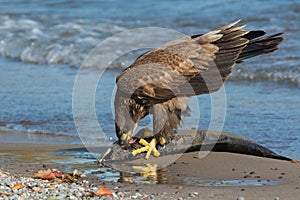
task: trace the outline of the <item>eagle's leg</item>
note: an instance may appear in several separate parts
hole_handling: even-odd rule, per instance
[[[157,157],[161,154],[159,152],[156,148],[157,141],[156,138],[153,138],[149,144],[146,140],[142,139],[140,139],[139,143],[145,147],[142,147],[138,149],[132,151],[132,155],[134,156],[138,154],[143,152],[147,152],[145,159],[149,159],[150,157],[151,152],[153,152],[153,155]]]

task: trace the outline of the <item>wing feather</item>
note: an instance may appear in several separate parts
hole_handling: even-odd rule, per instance
[[[177,96],[191,96],[216,91],[222,86],[224,81],[230,76],[232,67],[238,62],[250,57],[276,50],[279,43],[283,40],[281,34],[277,34],[262,38],[255,39],[265,34],[263,31],[250,31],[242,30],[245,25],[237,25],[240,20],[228,24],[217,28],[203,35],[196,35],[172,41],[156,49],[147,52],[142,55],[129,67],[122,72],[117,78],[118,88],[125,92],[139,96],[148,97],[160,100],[168,100]]]

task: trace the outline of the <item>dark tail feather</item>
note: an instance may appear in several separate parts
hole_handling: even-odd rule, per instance
[[[266,34],[265,33],[265,32],[261,30],[256,30],[258,31],[251,31],[246,34],[247,35],[245,35],[241,37],[245,38],[249,40],[253,40],[252,39],[260,37]]]
[[[263,31],[250,31],[250,32],[242,37],[246,38],[251,40],[250,41],[239,56],[236,62],[238,63],[244,61],[242,60],[247,59],[258,55],[265,54],[275,51],[280,43],[285,39],[282,37],[283,33],[279,33],[272,35],[256,39],[255,38],[259,37],[265,34],[265,32]]]

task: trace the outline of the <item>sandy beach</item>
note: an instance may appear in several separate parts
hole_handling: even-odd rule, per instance
[[[300,160],[300,92],[300,36],[300,1],[224,1],[130,1],[65,1],[59,0],[31,1],[17,0],[0,3],[0,84],[0,199],[44,199],[48,200],[69,199],[149,199],[258,200],[289,200],[300,199],[300,165],[295,159]],[[123,154],[116,153],[122,162],[113,162],[107,158],[100,166],[98,159],[112,143],[122,137],[116,125],[127,109],[116,109],[114,98],[118,89],[128,88],[136,82],[140,91],[140,84],[155,79],[172,89],[172,93],[164,87],[155,103],[162,103],[163,98],[168,101],[179,93],[179,97],[194,95],[180,85],[190,82],[197,94],[203,94],[207,86],[199,76],[201,72],[209,72],[208,66],[220,68],[222,80],[226,80],[224,86],[214,94],[191,97],[189,102],[190,116],[181,116],[183,126],[178,130],[187,130],[192,127],[198,130],[219,130],[240,136],[232,140],[227,135],[213,151],[201,159],[198,150],[192,149],[190,153],[167,155],[163,150],[173,153],[171,146],[160,148],[161,157],[146,159],[137,156],[131,162]],[[134,63],[135,59],[144,60],[147,51],[172,41],[191,35],[191,45],[174,45],[169,53],[183,52],[175,56],[153,56],[154,67],[145,69],[124,84],[116,84],[116,77]],[[124,126],[124,132],[132,131],[131,136],[146,127],[156,131],[157,127],[152,122],[158,117],[151,115],[139,120],[137,130]],[[153,94],[162,84],[149,84],[155,88],[150,90],[145,87],[145,93],[134,102],[146,102],[145,97],[153,100]],[[173,70],[155,70],[156,64],[168,63],[189,81],[177,79],[178,73]],[[226,33],[218,27],[242,19],[236,30]],[[135,114],[146,108],[153,114],[151,106],[129,106],[136,109]],[[213,140],[198,141],[199,146],[208,146],[217,141]],[[270,45],[280,41],[282,36],[285,40],[278,47]],[[215,30],[204,39],[199,35]],[[276,51],[266,55],[256,56],[276,49]],[[37,176],[39,170],[49,174]],[[188,143],[182,142],[182,149],[186,149]],[[212,92],[218,89],[207,87]],[[251,140],[244,143],[243,137]],[[242,32],[236,31],[244,25]],[[125,116],[124,121],[131,120]],[[171,106],[170,111],[177,107]]]
[[[204,158],[198,159],[199,152],[194,152],[181,155],[175,155],[153,158],[147,161],[143,159],[134,160],[128,163],[134,165],[155,166],[159,166],[167,160],[172,160],[176,157],[179,157],[173,163],[161,169],[157,172],[143,173],[146,170],[141,169],[141,177],[155,180],[155,184],[130,183],[132,179],[127,173],[120,174],[120,182],[104,182],[100,179],[90,174],[83,178],[89,183],[84,185],[87,191],[105,184],[105,188],[110,190],[114,193],[113,199],[128,199],[132,198],[141,199],[241,199],[296,199],[300,194],[300,165],[287,161],[283,161],[246,155],[222,152],[211,152]],[[64,172],[72,170],[68,164],[63,164],[55,163],[55,158],[34,159],[32,157],[33,153],[38,157],[46,152],[74,148],[74,150],[82,147],[77,146],[59,145],[5,144],[1,144],[0,147],[1,158],[5,154],[5,159],[1,159],[0,170],[3,176],[0,176],[1,182],[8,175],[22,182],[20,177],[33,178],[36,171],[48,168],[53,169],[57,169]],[[0,186],[0,198],[7,198],[15,193],[6,193]],[[47,193],[47,197],[53,197],[55,191]],[[33,192],[28,186],[22,191]],[[100,168],[95,161],[94,168]],[[71,187],[77,188],[73,183]],[[6,155],[16,155],[10,157]],[[100,197],[92,197],[97,199]]]

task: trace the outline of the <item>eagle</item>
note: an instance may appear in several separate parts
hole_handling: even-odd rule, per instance
[[[177,129],[182,125],[182,115],[189,115],[188,99],[192,96],[206,94],[218,91],[230,76],[234,65],[252,57],[272,52],[277,50],[279,44],[284,40],[283,33],[278,33],[266,36],[264,31],[260,30],[249,31],[244,29],[245,25],[239,25],[240,19],[226,25],[218,27],[205,34],[201,34],[184,37],[180,39],[171,41],[155,49],[146,52],[138,57],[135,62],[125,69],[117,76],[116,81],[117,87],[114,101],[115,119],[115,128],[118,139],[118,143],[123,147],[132,143],[132,139],[141,119],[150,114],[153,114],[153,134],[152,139],[147,141],[142,138],[136,141],[145,147],[133,150],[131,154],[136,155],[143,152],[147,152],[145,159],[149,159],[152,152],[154,156],[159,156],[158,145],[164,145],[171,141],[175,134]]]

